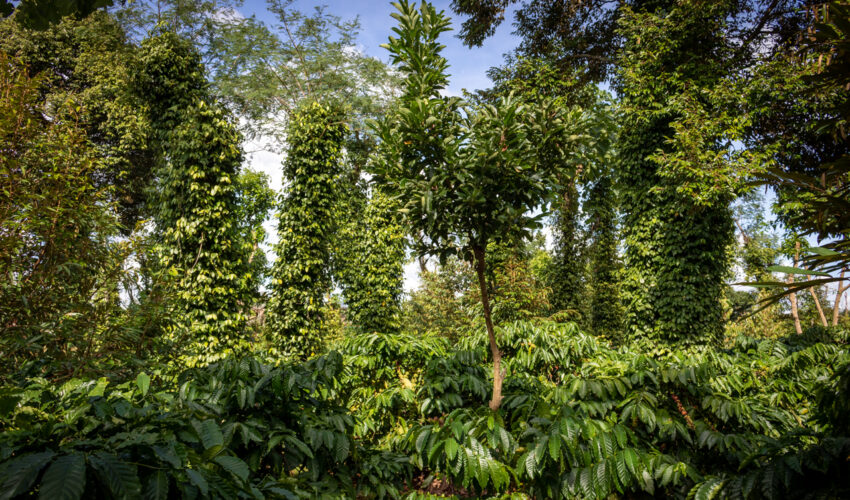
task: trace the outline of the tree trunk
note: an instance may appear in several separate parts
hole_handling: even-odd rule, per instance
[[[791,314],[794,321],[795,328],[796,334],[802,334],[802,330],[798,312],[796,293],[792,292],[789,297],[791,304]],[[794,281],[793,276],[789,276],[788,282],[793,284]]]
[[[485,274],[486,267],[485,260],[485,249],[475,247],[473,250],[475,261],[475,266],[479,284],[481,300],[483,308],[493,362],[493,389],[492,398],[489,404],[490,410],[497,411],[500,406],[502,399],[502,388],[503,374],[501,368],[501,354],[496,341],[491,315],[491,310],[490,306]]]
[[[792,292],[789,296],[791,304],[791,311],[792,317],[794,321],[795,326],[795,330],[797,334],[802,334],[802,330],[799,317],[797,304],[797,300],[796,293]],[[797,267],[799,255],[799,248],[800,244],[797,241],[796,246],[795,255],[793,267]],[[788,280],[789,285],[794,283],[794,275],[789,273]]]
[[[424,274],[428,271],[427,266],[427,257],[424,255],[419,255],[417,258],[420,270],[420,274]],[[425,239],[422,231],[420,230],[417,237],[418,241],[421,242]]]
[[[815,287],[810,287],[809,291],[812,297],[820,318],[821,322],[824,327],[828,327],[829,325],[818,297],[816,293]],[[800,245],[797,241],[795,252],[795,268],[799,257],[799,251]],[[809,265],[809,269],[813,268]]]
[[[822,307],[821,306],[819,299],[815,291],[814,287],[809,289],[815,304],[818,312],[823,326],[825,327],[829,326]]]
[[[839,281],[837,287],[836,296],[832,313],[832,326],[837,326],[839,318],[840,304],[843,295],[846,290],[850,288],[850,284],[842,287],[844,281],[844,277],[847,269],[845,268],[841,273],[841,281]]]

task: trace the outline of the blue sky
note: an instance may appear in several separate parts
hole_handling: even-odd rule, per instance
[[[457,37],[462,19],[455,19],[449,7],[450,0],[442,0],[432,2],[438,10],[444,10],[447,15],[453,19],[454,30],[443,35],[442,42],[447,46],[443,53],[449,62],[450,85],[447,91],[453,95],[459,95],[464,88],[470,91],[490,87],[490,82],[486,75],[488,68],[502,64],[504,53],[509,52],[519,44],[518,38],[512,35],[513,28],[511,24],[513,11],[509,11],[504,22],[492,38],[487,39],[481,48],[466,48]],[[293,3],[292,8],[305,12],[311,12],[316,6],[323,5],[327,7],[326,12],[336,15],[345,20],[359,17],[361,29],[358,39],[364,53],[388,63],[388,52],[379,46],[386,42],[397,22],[389,16],[396,11],[389,1],[371,0],[331,0],[322,2],[299,0]],[[239,10],[245,16],[255,15],[259,19],[269,24],[276,20],[266,9],[266,2],[262,0],[246,0]]]

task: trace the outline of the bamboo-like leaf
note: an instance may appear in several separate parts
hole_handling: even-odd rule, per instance
[[[807,269],[793,267],[789,266],[776,265],[774,266],[769,266],[766,270],[773,272],[779,272],[788,274],[803,275],[823,276],[830,277],[829,273]]]
[[[805,249],[805,251],[821,256],[836,256],[841,255],[840,253],[825,247],[809,247]]]

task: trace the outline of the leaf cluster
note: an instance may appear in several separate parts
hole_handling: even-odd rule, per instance
[[[845,366],[846,353],[844,336],[819,336],[763,341],[742,337],[727,351],[708,349],[688,355],[674,354],[660,361],[622,348],[616,351],[567,325],[519,323],[500,329],[501,344],[509,354],[502,411],[493,413],[471,404],[445,409],[439,418],[411,427],[405,446],[418,466],[489,496],[517,489],[546,498],[605,498],[611,495],[650,494],[685,498],[781,498],[790,491],[812,494],[837,494],[848,487],[840,474],[848,439],[829,433],[820,417],[813,419],[815,400],[811,394],[831,390],[822,384],[822,377],[834,372],[827,366]],[[487,351],[487,339],[482,335],[471,343],[482,354]]]
[[[273,366],[252,358],[232,359],[182,373],[174,382],[140,373],[135,380],[116,384],[105,378],[87,381],[72,379],[59,388],[37,378],[22,386],[3,388],[0,482],[6,499],[31,491],[43,497],[84,498],[95,496],[105,498],[298,498],[308,496],[342,497],[398,491],[385,476],[404,473],[404,458],[364,448],[353,439],[354,419],[341,405],[336,381],[342,370],[342,357],[332,354],[303,365]],[[355,463],[363,463],[357,470],[348,467]]]

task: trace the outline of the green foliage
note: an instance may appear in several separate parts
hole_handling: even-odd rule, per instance
[[[621,266],[618,250],[617,202],[610,174],[603,174],[591,185],[585,207],[587,214],[589,243],[588,250],[589,255],[588,284],[589,293],[588,306],[589,316],[586,324],[589,330],[598,335],[604,335],[615,338],[621,333],[623,309],[620,299],[620,275]]]
[[[31,74],[42,74],[42,85],[38,100],[48,106],[58,102],[72,101],[79,109],[75,111],[75,120],[94,146],[93,152],[98,158],[92,178],[95,185],[101,188],[106,196],[118,206],[124,236],[129,234],[140,220],[151,213],[147,202],[158,160],[150,142],[150,123],[144,110],[134,98],[130,83],[138,54],[116,21],[102,11],[80,20],[68,18],[44,31],[27,30],[10,21],[0,22],[0,49],[17,58],[28,67]]]
[[[257,5],[244,5],[240,0],[161,0],[157,1],[137,0],[116,9],[116,14],[129,31],[143,34],[162,24],[190,39],[194,40],[208,69],[211,85],[229,109],[245,119],[239,125],[248,140],[270,141],[263,147],[285,150],[287,122],[303,101],[344,101],[350,107],[346,118],[350,128],[349,139],[356,143],[364,140],[364,119],[376,117],[386,109],[397,91],[398,77],[385,63],[359,50],[361,25],[358,18],[342,19],[333,13],[334,7],[301,5],[291,0],[275,0]],[[232,15],[236,11],[246,13],[245,7],[255,9],[259,15]]]
[[[445,416],[441,425],[426,425],[410,435],[417,463],[420,467],[427,465],[431,469],[448,473],[459,480],[464,487],[480,490],[490,487],[497,491],[505,489],[511,482],[511,469],[499,460],[500,456],[514,454],[516,446],[503,427],[502,422],[498,422],[492,413],[483,409],[478,412],[457,410]]]
[[[612,68],[613,62],[610,58],[617,46],[616,22],[620,13],[617,7],[603,1],[566,1],[555,3],[545,0],[529,0],[514,10],[514,31],[523,41],[506,59],[507,66],[491,73],[511,72],[511,66],[520,66],[519,76],[523,76],[522,66],[526,60],[545,59],[547,64],[559,77],[566,75],[575,80],[579,95],[586,83],[604,81]],[[518,3],[518,0],[457,0],[452,3],[452,9],[459,15],[470,16],[463,22],[460,36],[467,46],[481,46],[484,40],[495,33],[496,28],[505,20],[505,12],[508,6]],[[515,58],[520,64],[514,63]]]
[[[474,290],[475,275],[469,263],[456,257],[449,257],[433,271],[426,269],[419,274],[421,283],[419,288],[411,292],[403,304],[404,330],[421,334],[438,335],[454,340],[472,328],[475,322],[472,302],[479,300],[477,293],[473,296],[469,294]]]
[[[495,104],[468,106],[459,99],[439,97],[438,92],[446,81],[446,60],[440,54],[442,47],[436,40],[448,27],[448,19],[425,1],[418,10],[403,2],[396,5],[400,27],[395,29],[398,39],[392,37],[386,46],[405,75],[405,93],[397,110],[374,127],[380,140],[380,157],[374,168],[390,191],[401,199],[406,221],[413,233],[423,236],[417,242],[419,254],[439,254],[441,262],[446,256],[459,253],[467,258],[474,258],[485,322],[489,333],[495,374],[492,407],[497,407],[501,399],[500,354],[495,341],[485,274],[487,270],[486,251],[489,242],[514,242],[530,238],[532,230],[539,227],[534,211],[545,203],[552,185],[556,185],[565,156],[584,137],[579,134],[567,134],[568,125],[577,125],[580,117],[578,110],[567,114],[551,102],[528,106],[510,96],[499,99]]]
[[[538,218],[528,213],[542,204],[554,179],[551,164],[541,158],[553,159],[573,144],[562,133],[565,123],[576,124],[553,105],[527,106],[512,98],[502,98],[496,104],[471,107],[456,98],[440,98],[437,91],[448,81],[444,71],[446,66],[437,37],[447,29],[448,20],[427,3],[418,11],[406,3],[397,4],[400,27],[395,30],[400,38],[391,38],[387,45],[394,61],[406,75],[406,93],[399,108],[392,117],[374,125],[381,140],[381,159],[374,169],[403,202],[406,218],[414,232],[421,231],[426,239],[420,242],[420,252],[447,256],[460,250],[485,249],[490,239],[512,241],[529,236]]]
[[[740,198],[733,207],[733,216],[743,244],[736,248],[737,260],[747,278],[759,281],[766,279],[769,275],[768,268],[776,264],[780,254],[780,242],[778,236],[765,218],[765,201],[763,196],[754,191]]]
[[[346,338],[339,347],[348,370],[342,382],[348,389],[348,404],[357,414],[357,435],[372,440],[391,440],[407,430],[406,421],[418,417],[416,391],[422,387],[423,369],[431,359],[445,356],[448,346],[446,340],[439,337],[413,334],[362,333]]]
[[[444,89],[448,82],[446,71],[448,67],[447,61],[440,53],[444,47],[438,40],[441,34],[451,30],[449,18],[442,11],[438,12],[430,3],[423,2],[419,9],[405,0],[392,5],[399,11],[391,16],[398,21],[399,26],[392,29],[398,38],[390,36],[389,43],[381,45],[392,53],[392,61],[399,69],[404,76],[402,101],[411,102],[417,99],[429,99],[437,96],[439,90]]]
[[[596,88],[588,84],[578,71],[569,69],[553,60],[549,54],[530,56],[519,54],[505,56],[506,62],[504,66],[491,68],[487,73],[494,83],[494,89],[478,92],[485,98],[491,98],[496,95],[518,94],[531,101],[540,101],[553,98],[560,106],[591,108],[597,100],[599,92]]]
[[[817,409],[816,418],[827,428],[838,434],[842,434],[842,429],[847,429],[850,422],[848,418],[848,402],[846,396],[850,391],[850,364],[842,363],[835,367],[832,376],[818,389],[817,398]]]
[[[269,178],[267,174],[246,169],[240,172],[236,180],[237,205],[238,209],[238,220],[240,224],[240,240],[251,246],[247,259],[247,264],[250,271],[249,282],[246,286],[247,290],[253,295],[252,299],[255,303],[261,299],[260,288],[265,282],[268,277],[269,272],[266,254],[261,246],[267,241],[267,235],[263,225],[268,215],[274,206],[276,199],[275,193],[269,186]]]
[[[34,30],[46,30],[51,26],[59,23],[66,17],[83,18],[99,9],[112,6],[114,0],[23,0],[13,7],[11,3],[5,0],[0,6],[0,14],[4,17],[8,16],[14,12],[13,19],[22,26]]]
[[[330,291],[329,260],[332,238],[336,229],[335,210],[339,192],[337,185],[341,171],[341,149],[346,127],[339,112],[316,102],[306,104],[292,117],[287,135],[289,147],[284,165],[285,193],[281,198],[278,219],[278,242],[276,249],[277,258],[272,269],[271,296],[268,305],[269,330],[271,335],[272,348],[284,355],[305,358],[316,354],[321,348],[323,325],[322,309],[325,294]]]
[[[842,496],[848,491],[846,456],[849,440],[826,432],[842,428],[845,411],[836,392],[845,381],[847,363],[846,334],[821,330],[774,341],[741,337],[727,350],[706,349],[689,355],[674,354],[660,360],[624,348],[614,350],[570,324],[516,322],[497,331],[508,362],[504,404],[496,413],[483,406],[489,395],[486,353],[490,343],[482,332],[450,351],[443,339],[406,335],[364,334],[345,340],[342,356],[332,353],[298,365],[271,366],[253,359],[230,359],[182,373],[172,387],[170,380],[141,374],[126,383],[74,379],[59,387],[35,378],[18,387],[5,387],[0,394],[0,457],[0,479],[6,492],[65,492],[69,497],[114,496],[140,491],[178,497],[232,497],[243,493],[256,497],[397,497],[413,466],[474,494],[493,496],[523,493],[538,498],[601,498],[647,494],[668,497],[699,497],[711,493],[736,498],[783,498],[790,494]],[[397,449],[409,457],[368,447],[370,440]]]
[[[599,203],[610,204],[606,217],[616,217],[616,206],[611,192],[597,192],[592,200],[586,193],[587,203],[580,210],[579,183],[587,187],[602,178],[611,175],[611,165],[617,161],[612,153],[616,135],[613,110],[605,94],[585,88],[585,93],[593,99],[586,109],[576,108],[581,114],[581,124],[583,131],[589,138],[582,141],[578,149],[559,170],[560,186],[552,228],[555,245],[550,273],[553,309],[575,320],[582,320],[588,325],[592,311],[590,281],[595,279],[589,266],[592,259],[597,259],[600,220]],[[616,231],[616,220],[608,223],[611,227]],[[603,203],[599,195],[610,198]],[[612,259],[610,253],[602,259]],[[559,96],[562,101],[567,96]],[[584,222],[583,215],[588,219]]]
[[[353,437],[355,421],[340,404],[336,381],[342,371],[342,358],[336,353],[302,365],[272,366],[251,358],[228,359],[201,369],[192,369],[181,374],[171,389],[163,379],[157,382],[158,389],[148,392],[134,382],[113,385],[106,378],[88,381],[74,379],[57,388],[38,378],[21,387],[5,387],[2,394],[0,483],[7,499],[29,491],[50,498],[119,498],[144,496],[154,498],[232,498],[245,495],[255,498],[341,497],[399,495],[392,483],[403,478],[406,461],[403,457],[362,447]]]
[[[504,325],[497,330],[506,358],[506,371],[510,374],[533,374],[554,382],[562,382],[568,373],[585,358],[589,357],[599,349],[599,343],[595,338],[580,332],[575,323],[555,323],[546,321],[541,323],[518,321]],[[471,335],[457,344],[459,348],[470,351],[479,350],[486,346],[486,338],[481,335]]]
[[[481,326],[481,312],[480,293],[472,267],[469,263],[455,257],[449,257],[433,271],[427,270],[420,274],[421,286],[412,292],[404,304],[404,328],[408,331],[444,336],[454,341]],[[547,287],[551,268],[551,257],[544,247],[543,235],[539,232],[533,240],[519,249],[508,245],[491,243],[488,247],[488,272],[486,277],[488,289],[492,302],[492,317],[494,324],[545,316],[551,311],[551,290]]]
[[[417,100],[414,108],[401,108],[397,120],[381,122],[377,131],[384,147],[384,163],[377,170],[404,201],[406,219],[429,238],[419,251],[446,256],[462,250],[485,249],[489,240],[513,241],[530,236],[530,231],[538,227],[537,217],[527,214],[542,203],[548,194],[549,182],[555,182],[547,165],[537,160],[549,149],[559,149],[564,145],[557,138],[560,123],[558,110],[547,106],[531,110],[515,100],[504,99],[496,106],[486,106],[461,114],[460,101],[454,98],[445,99],[433,98],[428,100]],[[424,123],[441,120],[448,129],[435,136]]]
[[[365,332],[393,333],[399,331],[401,299],[403,288],[405,249],[405,233],[401,225],[397,202],[376,187],[367,202],[364,213],[352,214],[351,221],[338,233],[338,251],[335,257],[339,262],[337,275],[341,285],[343,298],[347,307],[348,318],[355,328]]]
[[[581,216],[579,208],[579,194],[575,182],[571,180],[563,189],[558,198],[552,226],[554,242],[554,248],[549,285],[552,289],[552,309],[576,320],[581,320],[584,312],[585,261],[587,257],[585,250],[586,243],[581,232]]]
[[[0,351],[9,361],[0,374],[0,498],[645,498],[843,498],[850,495],[849,333],[839,328],[813,327],[788,337],[779,306],[728,329],[720,345],[721,295],[731,318],[754,306],[760,295],[728,289],[731,203],[748,175],[767,169],[789,228],[835,238],[823,247],[803,250],[818,257],[819,268],[775,266],[779,248],[753,195],[736,206],[741,270],[758,279],[776,271],[810,278],[805,285],[824,283],[845,262],[844,151],[846,5],[830,5],[804,40],[795,38],[803,13],[791,3],[663,1],[629,3],[528,1],[515,11],[523,44],[497,74],[497,88],[465,100],[440,96],[448,81],[439,36],[449,29],[448,18],[429,5],[397,4],[399,25],[387,45],[406,82],[399,104],[374,126],[377,136],[362,135],[362,119],[387,104],[374,94],[384,66],[350,49],[356,26],[323,13],[303,17],[287,1],[271,3],[289,42],[252,18],[238,19],[228,10],[235,2],[182,2],[138,3],[34,32],[0,20],[0,179]],[[267,273],[262,222],[275,200],[266,176],[241,169],[240,136],[220,101],[246,115],[250,132],[264,131],[286,109],[288,151],[269,304],[262,304]],[[400,315],[404,236],[415,242],[419,256],[439,255],[439,268],[427,273]],[[454,1],[453,7],[484,22],[461,33],[469,44],[483,40],[513,0]],[[544,250],[538,222],[559,193],[562,201],[555,256]],[[158,15],[186,38],[160,31],[135,47],[118,26],[144,26]],[[545,272],[560,271],[555,308],[582,311],[583,324],[554,322]],[[587,85],[616,67],[617,107]],[[625,270],[620,270],[618,209],[624,210]],[[816,316],[808,294],[796,297],[804,323]],[[323,104],[328,96],[350,97],[351,113]],[[149,211],[155,218],[135,235],[129,225]],[[292,114],[287,106],[304,95],[313,98]],[[268,352],[268,358],[245,357],[242,351]]]
[[[721,329],[721,296],[726,268],[726,247],[732,238],[732,226],[728,211],[729,193],[711,202],[701,203],[693,193],[682,193],[679,188],[688,180],[682,175],[669,175],[671,160],[663,155],[679,147],[668,143],[667,138],[677,133],[676,120],[684,115],[675,97],[694,86],[710,88],[716,83],[723,52],[719,20],[728,13],[724,2],[709,9],[698,9],[685,3],[669,10],[661,6],[626,12],[620,22],[620,30],[626,41],[621,61],[620,80],[623,96],[622,110],[623,130],[620,139],[618,177],[622,187],[623,233],[626,246],[622,301],[626,306],[627,337],[632,341],[684,345],[718,341]],[[698,170],[701,164],[697,161],[690,165]]]
[[[544,316],[552,309],[551,298],[552,294],[547,282],[547,273],[551,271],[552,264],[550,255],[542,248],[544,243],[542,234],[538,233],[537,237],[520,250],[503,245],[491,244],[488,250],[490,258],[489,266],[488,287],[491,296],[493,321],[497,324]],[[477,292],[470,291],[470,301],[477,299]]]
[[[189,364],[214,361],[241,347],[245,316],[244,311],[250,295],[251,274],[248,261],[252,242],[245,239],[240,227],[237,188],[242,155],[239,147],[240,137],[227,116],[211,98],[198,55],[185,40],[166,32],[145,40],[142,47],[141,68],[137,77],[137,90],[146,100],[165,162],[160,169],[155,219],[158,242],[156,250],[158,267],[175,278],[176,295],[174,301],[168,348],[186,356]]]
[[[642,492],[667,497],[703,496],[710,492],[734,498],[782,498],[792,492],[841,496],[848,487],[844,475],[847,439],[825,433],[821,422],[842,423],[832,417],[813,417],[816,400],[811,394],[834,394],[834,386],[823,385],[824,375],[835,373],[835,380],[844,380],[829,366],[844,366],[847,356],[845,336],[819,332],[777,340],[739,339],[730,350],[706,349],[694,355],[674,354],[661,361],[626,349],[614,350],[570,325],[517,323],[498,330],[506,358],[505,400],[499,413],[482,411],[475,403],[445,407],[440,417],[412,427],[404,444],[417,466],[446,475],[456,484],[491,495],[518,489],[543,498],[607,498],[610,494],[630,496]],[[460,347],[483,354],[487,348],[487,339],[481,334]]]
[[[426,366],[423,376],[425,382],[418,392],[420,403],[420,411],[425,417],[437,418],[455,409],[467,406],[477,407],[484,404],[490,394],[485,367],[486,357],[483,352],[457,351],[448,353],[446,357],[430,359]]]
[[[818,241],[827,240],[823,248],[804,252],[803,259],[806,267],[814,267],[832,275],[796,284],[770,283],[775,287],[785,287],[784,293],[775,296],[774,300],[790,293],[814,286],[844,281],[836,275],[850,266],[850,218],[846,215],[850,209],[850,148],[844,132],[849,115],[846,87],[850,79],[847,68],[850,9],[846,2],[830,2],[820,7],[807,36],[801,38],[800,56],[781,61],[755,81],[765,87],[777,80],[785,83],[783,96],[796,105],[756,108],[764,123],[759,130],[766,129],[765,147],[778,149],[776,165],[761,174],[763,182],[776,186],[778,192],[777,211],[781,219],[803,237],[816,236]],[[815,119],[800,120],[801,115]]]
[[[114,239],[118,232],[117,213],[108,193],[94,183],[100,161],[78,121],[74,101],[60,101],[47,109],[38,97],[47,74],[30,79],[26,69],[0,51],[0,136],[5,147],[0,159],[0,174],[4,178],[3,196],[0,200],[0,315],[0,350],[10,363],[2,372],[5,377],[15,370],[36,369],[53,361],[59,364],[48,369],[67,370],[71,361],[79,366],[90,360],[114,335],[120,314],[116,307],[119,285],[124,276],[123,261],[134,246],[133,241],[119,242]]]

